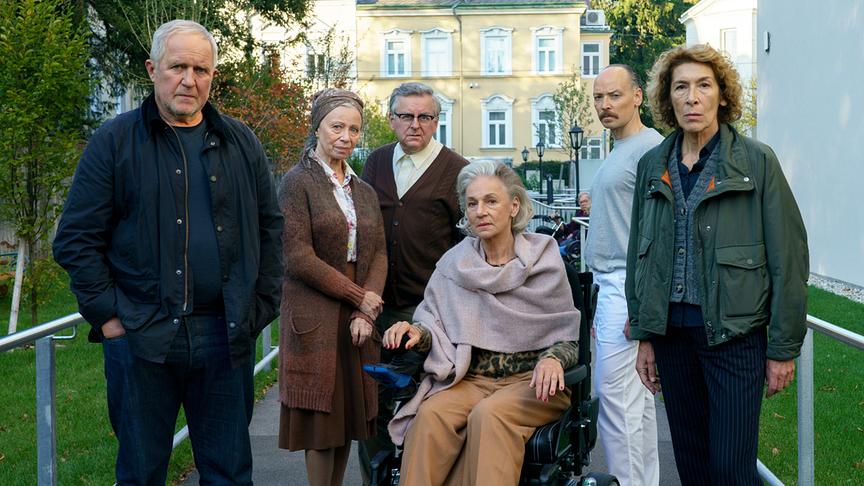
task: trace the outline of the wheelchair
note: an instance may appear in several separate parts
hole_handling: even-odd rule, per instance
[[[565,266],[576,306],[581,312],[579,339],[579,355],[577,365],[565,370],[565,384],[571,390],[571,405],[558,421],[539,427],[526,443],[524,459],[519,486],[615,486],[619,484],[614,476],[599,472],[581,473],[590,463],[590,453],[596,443],[599,406],[598,397],[592,397],[591,370],[590,322],[593,317],[594,303],[593,275],[589,272],[580,273],[575,265],[565,261]],[[394,450],[382,450],[371,459],[371,484],[378,486],[397,486],[400,480],[401,448]],[[413,396],[416,385],[411,377],[390,371],[387,365],[368,365],[363,368],[379,381],[380,385],[396,389],[396,408]]]

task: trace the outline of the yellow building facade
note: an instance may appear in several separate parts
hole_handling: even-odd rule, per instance
[[[356,14],[357,38],[357,89],[366,99],[378,101],[386,112],[386,102],[392,90],[402,82],[418,81],[432,86],[443,107],[436,139],[470,159],[491,159],[519,165],[522,161],[521,150],[528,147],[531,160],[538,160],[534,148],[542,137],[547,147],[544,160],[569,160],[569,139],[558,125],[552,96],[560,84],[578,73],[590,98],[593,79],[597,72],[609,63],[609,42],[611,32],[595,11],[586,26],[584,3],[517,0],[502,1],[488,0],[471,1],[466,4],[432,0],[358,0]],[[585,129],[583,156],[601,159],[605,153],[605,140],[601,126],[595,117]]]

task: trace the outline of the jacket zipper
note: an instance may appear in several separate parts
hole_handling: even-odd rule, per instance
[[[188,167],[188,162],[182,142],[176,130],[173,126],[167,125],[175,135],[183,160],[184,182],[184,208],[185,226],[183,261],[184,293],[183,310],[184,314],[187,310],[188,304],[188,257],[189,235],[189,209],[188,198],[189,194]]]

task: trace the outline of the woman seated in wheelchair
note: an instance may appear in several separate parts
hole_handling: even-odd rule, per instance
[[[469,235],[441,258],[411,322],[397,322],[383,334],[384,348],[396,349],[406,334],[409,338],[404,346],[427,354],[417,394],[398,411],[388,427],[395,444],[404,444],[400,485],[517,485],[526,443],[536,428],[559,418],[570,402],[570,394],[564,385],[564,369],[577,364],[579,320],[556,241],[547,235],[523,233],[533,213],[526,191],[515,171],[498,162],[474,162],[463,168],[456,182],[464,217],[458,226]]]

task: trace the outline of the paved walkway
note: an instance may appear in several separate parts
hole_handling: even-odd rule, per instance
[[[307,486],[303,452],[288,452],[277,447],[279,415],[278,388],[274,386],[256,406],[250,429],[254,462],[253,481],[258,486]],[[657,405],[660,471],[660,485],[673,486],[680,484],[674,460],[665,408],[659,399]],[[349,462],[344,483],[347,486],[361,486],[361,477],[356,452],[356,442],[352,450],[352,457]],[[593,452],[591,470],[603,471],[606,467],[601,445],[598,443]],[[182,486],[193,486],[198,484],[198,474],[194,472]]]

